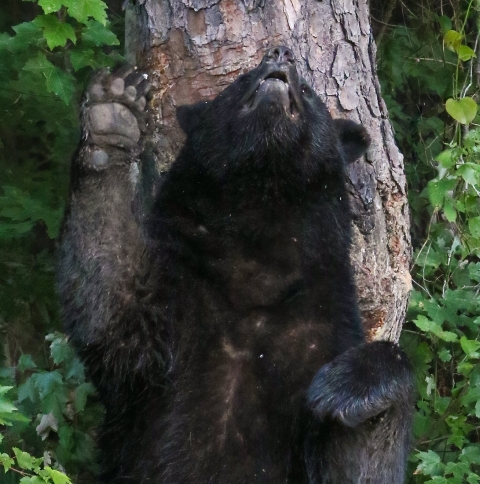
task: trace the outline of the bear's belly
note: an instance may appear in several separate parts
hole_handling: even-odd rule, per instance
[[[296,238],[289,237],[290,242],[282,238],[271,244],[272,251],[262,259],[255,257],[255,253],[240,244],[238,248],[226,251],[220,258],[203,259],[209,263],[202,283],[197,285],[196,309],[182,314],[180,326],[187,330],[181,333],[183,342],[178,339],[176,349],[178,382],[174,382],[176,405],[180,403],[185,409],[202,408],[204,415],[188,414],[185,431],[201,449],[213,447],[221,454],[229,448],[228,455],[240,453],[256,456],[258,445],[267,448],[268,454],[277,455],[275,448],[278,442],[293,444],[295,422],[301,410],[306,392],[316,372],[331,358],[329,341],[332,325],[302,280],[300,252]],[[204,428],[205,421],[211,422],[208,429]]]
[[[283,321],[275,321],[277,316],[266,311],[255,310],[236,321],[236,327],[218,336],[214,346],[211,341],[203,347],[191,348],[184,366],[178,369],[179,381],[173,381],[174,414],[167,418],[176,427],[167,433],[176,435],[176,442],[183,448],[175,451],[187,456],[193,473],[205,473],[206,480],[216,475],[212,482],[233,483],[238,476],[244,476],[244,482],[262,482],[276,484],[287,481],[290,464],[294,459],[294,450],[301,439],[301,424],[305,393],[315,374],[329,357],[322,349],[328,330],[321,321],[302,321],[286,314]],[[203,409],[199,413],[191,409]]]

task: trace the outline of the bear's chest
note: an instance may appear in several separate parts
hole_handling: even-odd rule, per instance
[[[216,227],[212,234],[206,234],[209,239],[208,250],[199,252],[198,256],[206,284],[211,286],[239,311],[257,308],[268,308],[273,309],[287,300],[301,283],[302,277],[302,231],[301,222],[286,214],[284,219],[272,221],[260,220],[235,221],[229,225]]]

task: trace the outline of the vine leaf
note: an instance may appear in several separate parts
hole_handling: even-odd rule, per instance
[[[446,109],[450,116],[458,122],[462,124],[467,125],[471,123],[476,116],[478,107],[475,101],[470,97],[466,97],[459,100],[455,100],[451,98],[446,101]]]
[[[459,45],[456,51],[458,56],[459,57],[461,61],[467,61],[474,57],[476,57],[475,51],[471,48],[469,46],[463,45]]]
[[[463,36],[458,32],[454,30],[450,30],[448,31],[447,31],[444,37],[444,42],[447,48],[453,52],[457,52],[458,49],[461,44],[462,38]]]

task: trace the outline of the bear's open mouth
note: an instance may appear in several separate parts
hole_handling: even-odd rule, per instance
[[[260,81],[254,93],[253,100],[253,105],[255,105],[255,99],[258,93],[267,91],[268,87],[274,87],[274,91],[278,92],[279,97],[284,97],[283,101],[285,108],[293,118],[297,117],[300,111],[296,101],[294,93],[292,91],[292,87],[287,74],[285,71],[274,71],[269,73],[262,79]],[[287,94],[288,96],[288,102],[287,99]],[[267,85],[263,84],[267,83]]]
[[[270,79],[276,79],[282,81],[286,84],[288,85],[288,79],[286,73],[281,71],[275,71],[277,72],[273,72],[267,75],[260,83],[261,84],[267,80]]]

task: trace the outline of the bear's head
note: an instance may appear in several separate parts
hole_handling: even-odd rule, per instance
[[[326,106],[307,83],[299,76],[292,51],[284,46],[268,49],[258,67],[242,75],[213,100],[177,108],[177,115],[180,125],[187,135],[186,150],[211,174],[224,180],[232,175],[263,176],[268,179],[277,178],[283,181],[290,180],[298,186],[320,179],[326,174],[343,173],[344,165],[361,157],[368,147],[370,140],[364,128],[348,120],[332,120]]]

